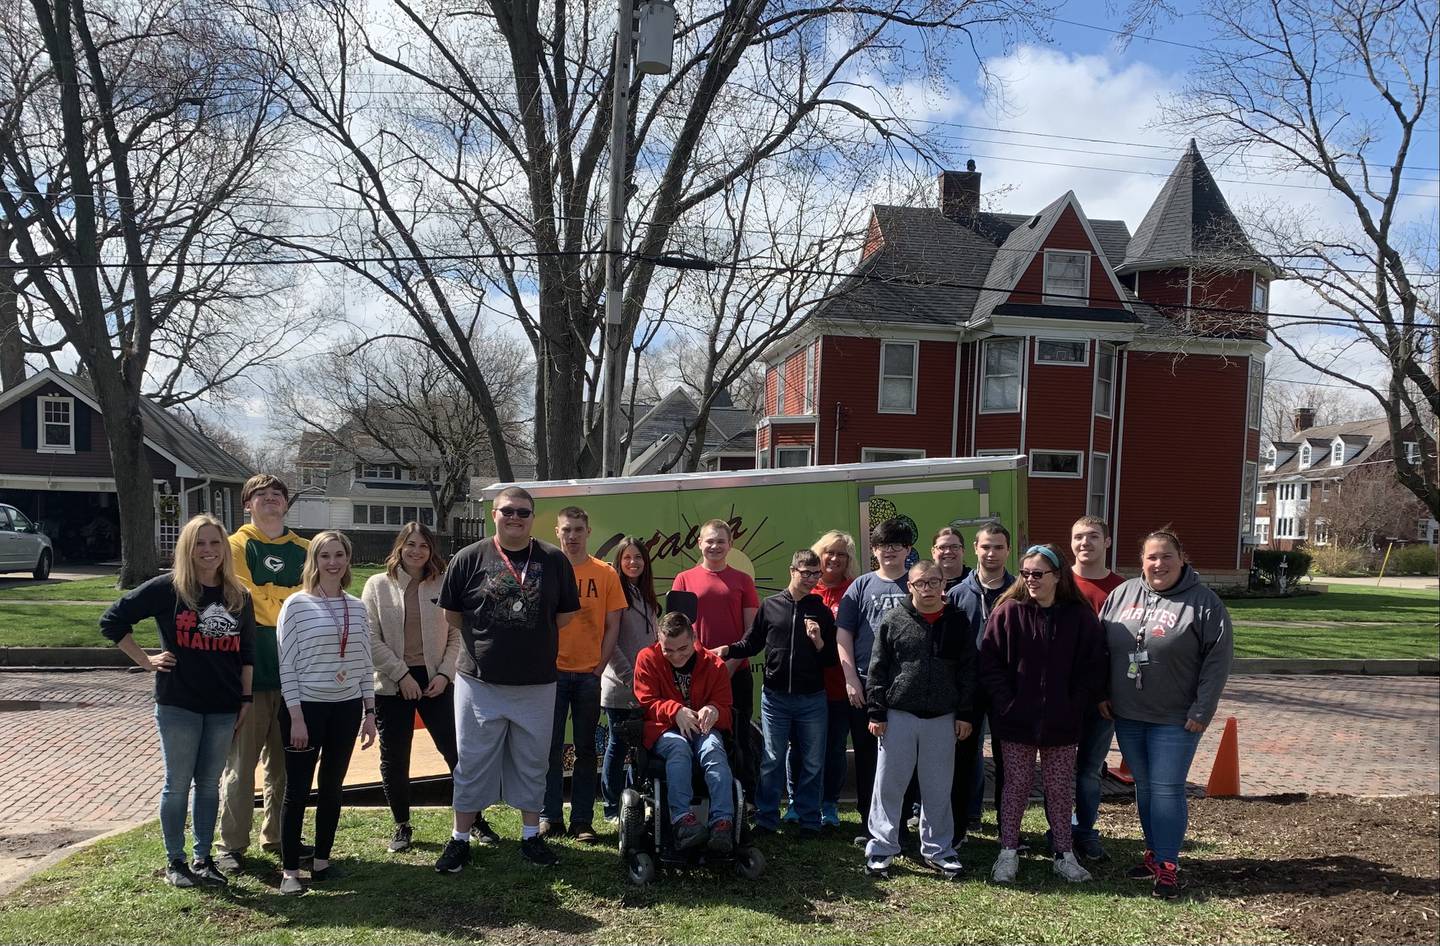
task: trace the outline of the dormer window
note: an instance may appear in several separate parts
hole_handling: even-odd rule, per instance
[[[42,396],[37,399],[37,405],[40,435],[37,450],[43,453],[75,453],[74,428],[75,424],[74,397]]]
[[[1405,456],[1407,461],[1412,464],[1418,463],[1420,459],[1420,446],[1418,442],[1412,441],[1404,443]]]
[[[1299,464],[1302,469],[1311,466],[1312,454],[1311,446],[1308,443],[1301,446],[1299,453]]]
[[[1278,451],[1273,445],[1266,445],[1262,450],[1262,456],[1266,463],[1266,469],[1272,471],[1275,470]]]
[[[1046,251],[1044,255],[1044,304],[1051,305],[1087,306],[1088,302],[1090,256],[1089,252],[1055,251]]]
[[[1345,449],[1343,441],[1337,439],[1332,445],[1331,458],[1331,464],[1335,466],[1343,465],[1345,458]]]

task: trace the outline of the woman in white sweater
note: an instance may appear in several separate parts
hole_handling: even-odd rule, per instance
[[[451,688],[461,644],[459,629],[449,625],[437,600],[446,563],[431,529],[413,520],[399,531],[383,571],[370,577],[361,594],[374,635],[373,653],[381,779],[396,826],[388,850],[398,853],[411,847],[410,804],[410,761],[417,711],[435,745],[453,773],[456,760],[456,739]]]
[[[334,875],[330,856],[338,823],[343,783],[359,730],[363,750],[376,740],[371,638],[365,608],[359,600],[343,591],[351,582],[351,543],[342,533],[325,530],[311,539],[302,572],[301,590],[288,597],[280,611],[277,628],[281,690],[285,705],[279,715],[286,752],[286,788],[282,812],[282,895],[297,895],[305,892],[299,878],[301,829],[317,763],[319,768],[315,825],[315,841],[311,881],[320,882]]]

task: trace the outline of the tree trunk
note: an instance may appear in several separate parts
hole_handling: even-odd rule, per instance
[[[20,334],[17,271],[4,266],[0,271],[0,390],[11,390],[25,379],[24,348]],[[14,239],[8,229],[0,230],[0,263],[10,263],[9,249]]]
[[[103,389],[102,403],[125,405],[124,417],[107,416],[105,425],[113,467],[120,524],[121,546],[121,565],[119,583],[122,588],[134,587],[159,573],[155,525],[154,488],[150,463],[145,447],[138,392],[130,391],[119,377],[100,378],[92,371],[92,379],[98,393]]]

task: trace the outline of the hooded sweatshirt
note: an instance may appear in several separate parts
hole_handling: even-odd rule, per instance
[[[1084,715],[1102,698],[1106,682],[1107,665],[1101,628],[1086,600],[1057,602],[1047,609],[1032,601],[1011,600],[1000,603],[991,614],[980,650],[980,678],[990,700],[990,729],[1000,740],[1044,747],[1078,744]]]
[[[981,583],[978,570],[972,569],[961,581],[947,592],[947,600],[957,608],[965,612],[975,633],[977,650],[981,643],[989,615],[1001,595],[1014,583],[1015,579],[1006,569],[1003,573],[1003,580],[997,587],[989,588]]]
[[[1201,583],[1198,574],[1186,564],[1177,582],[1166,591],[1153,591],[1139,578],[1127,580],[1110,594],[1100,616],[1107,637],[1110,656],[1109,691],[1115,717],[1169,725],[1182,725],[1189,719],[1208,726],[1215,713],[1230,670],[1233,653],[1233,630],[1229,614],[1217,595]],[[1139,666],[1141,689],[1128,674],[1132,654],[1142,651],[1148,656]]]
[[[933,623],[920,613],[910,601],[890,610],[881,620],[876,633],[866,685],[868,718],[876,722],[886,721],[890,709],[905,711],[925,720],[952,713],[968,719],[976,687],[975,652],[970,624],[966,614],[947,603]]]
[[[764,600],[750,628],[740,641],[728,647],[727,658],[750,658],[765,650],[764,687],[775,692],[799,695],[822,693],[825,688],[824,668],[838,665],[835,622],[832,613],[817,594],[806,594],[797,602],[788,589]],[[808,617],[820,625],[822,646],[817,650],[806,633],[804,623]]]
[[[304,562],[309,541],[290,531],[273,540],[252,524],[246,523],[229,537],[236,576],[250,594],[253,604],[256,627],[254,651],[253,686],[254,691],[280,690],[279,659],[276,631],[281,607],[289,596],[299,589]]]

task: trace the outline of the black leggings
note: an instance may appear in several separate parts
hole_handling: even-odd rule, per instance
[[[409,823],[411,799],[410,770],[411,752],[415,730],[414,719],[417,711],[436,747],[453,773],[457,759],[453,701],[453,691],[448,686],[439,696],[408,700],[399,695],[377,695],[376,702],[380,760],[380,773],[385,794],[395,822],[399,824]],[[409,667],[410,675],[423,691],[430,681],[425,666]]]
[[[851,739],[854,750],[854,762],[856,779],[857,805],[864,833],[868,834],[868,818],[878,761],[878,741],[868,730],[869,719],[867,707],[858,707],[848,706]]]
[[[301,707],[308,734],[308,749],[299,751],[290,748],[291,723],[289,707],[282,703],[279,713],[281,732],[285,747],[286,786],[282,811],[281,849],[283,870],[299,870],[301,835],[307,804],[318,761],[319,771],[316,805],[314,858],[329,860],[339,818],[343,783],[357,739],[363,710],[362,700],[354,699],[338,703],[302,702]]]

